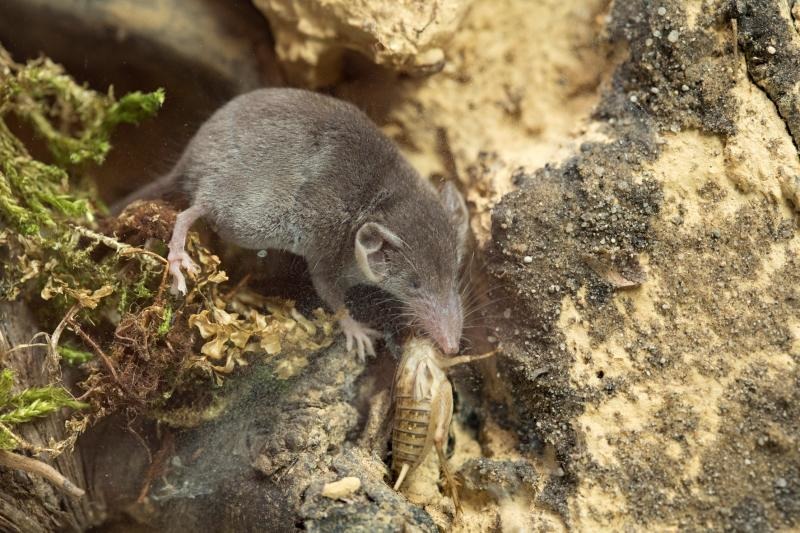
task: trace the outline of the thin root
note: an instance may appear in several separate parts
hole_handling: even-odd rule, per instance
[[[167,431],[164,435],[159,449],[154,456],[151,456],[150,463],[137,499],[137,503],[144,503],[150,491],[153,481],[164,476],[168,466],[168,460],[174,452],[175,448],[175,441],[174,436],[171,432]],[[148,454],[150,454],[149,447]]]
[[[50,372],[49,373],[51,376],[58,375],[60,357],[58,351],[58,344],[62,333],[64,329],[80,309],[80,305],[76,303],[69,310],[55,329],[50,337],[49,342],[50,346],[48,356],[48,360],[50,368]]]
[[[85,495],[85,491],[77,486],[51,466],[41,461],[11,452],[0,450],[0,465],[10,468],[21,470],[41,476],[62,491],[72,497],[79,498]]]
[[[44,343],[30,343],[28,344],[23,344],[17,345],[7,350],[0,355],[0,359],[4,358],[7,355],[18,350],[37,347],[47,347],[51,345]]]
[[[85,342],[89,345],[92,349],[102,360],[111,374],[116,383],[120,385],[120,381],[114,365],[110,358],[108,357],[94,340],[82,330],[74,320],[70,318],[68,322],[73,331]]]

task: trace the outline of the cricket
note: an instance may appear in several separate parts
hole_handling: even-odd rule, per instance
[[[432,448],[436,450],[443,473],[456,509],[460,510],[460,502],[453,474],[448,465],[446,454],[447,440],[453,412],[453,399],[452,386],[445,370],[453,366],[487,358],[495,354],[497,349],[482,355],[443,356],[430,340],[415,337],[407,343],[396,372],[393,387],[392,403],[395,410],[392,433],[392,470],[397,475],[393,490],[399,490],[405,480],[425,459]]]

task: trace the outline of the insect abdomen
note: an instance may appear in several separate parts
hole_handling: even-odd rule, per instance
[[[431,416],[431,407],[429,401],[415,402],[411,396],[398,396],[396,400],[396,411],[392,436],[392,455],[393,470],[399,471],[404,463],[409,465],[411,469],[415,468],[421,461],[428,435]]]

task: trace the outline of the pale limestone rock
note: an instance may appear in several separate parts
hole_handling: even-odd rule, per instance
[[[337,481],[324,484],[321,495],[331,499],[344,499],[349,497],[361,488],[361,482],[359,478],[355,477],[346,477]]]
[[[332,83],[339,77],[342,53],[346,50],[358,51],[377,63],[399,71],[415,74],[435,73],[443,67],[445,60],[445,46],[457,29],[472,0],[437,0],[426,2],[411,0],[296,0],[254,0],[255,4],[269,19],[276,42],[277,54],[286,66],[289,77],[294,81],[315,87]]]

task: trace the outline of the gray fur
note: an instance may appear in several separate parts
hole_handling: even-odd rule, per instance
[[[301,90],[269,88],[239,96],[217,111],[197,132],[170,176],[192,204],[202,206],[206,217],[224,239],[249,249],[277,248],[297,253],[307,259],[319,295],[334,308],[344,304],[344,292],[354,284],[371,283],[391,292],[416,315],[423,330],[435,338],[461,335],[462,313],[457,276],[466,236],[466,218],[445,209],[464,204],[455,200],[449,189],[444,203],[434,188],[419,176],[388,138],[354,105],[320,94]],[[372,278],[356,260],[356,233],[368,221],[379,224],[400,240],[372,246],[368,264],[382,275]],[[455,229],[454,221],[464,225]]]

